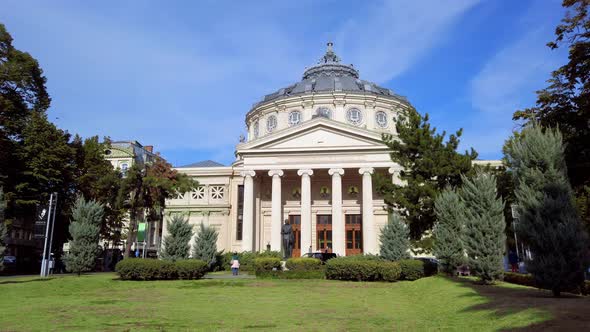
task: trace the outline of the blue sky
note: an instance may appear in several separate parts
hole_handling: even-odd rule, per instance
[[[544,87],[551,71],[566,61],[567,50],[551,50],[544,45],[553,39],[553,32],[564,13],[559,0],[513,1],[509,0],[387,1],[148,1],[47,1],[3,0],[0,18],[13,37],[15,46],[30,53],[38,59],[48,79],[47,87],[53,100],[49,116],[59,127],[84,136],[109,136],[114,140],[137,140],[146,145],[152,145],[175,166],[208,159],[230,164],[239,135],[245,132],[244,116],[262,96],[299,80],[306,66],[313,65],[324,52],[326,41],[334,41],[336,53],[347,63],[353,63],[364,79],[373,81],[407,97],[421,113],[429,113],[434,126],[449,133],[464,127],[462,150],[473,146],[483,159],[501,158],[501,145],[515,127],[511,117],[514,110],[532,105],[536,98],[534,91]]]

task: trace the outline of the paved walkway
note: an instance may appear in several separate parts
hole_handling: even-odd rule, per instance
[[[256,276],[254,275],[245,274],[243,273],[236,276],[235,276],[231,274],[222,274],[213,273],[209,274],[206,274],[203,279],[256,279]]]

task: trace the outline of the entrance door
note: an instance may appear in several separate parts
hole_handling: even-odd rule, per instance
[[[294,236],[295,242],[293,246],[292,257],[300,257],[301,255],[301,233],[300,229],[301,225],[301,216],[299,215],[289,215],[289,223],[292,227],[292,229]]]
[[[362,254],[363,250],[362,237],[362,215],[346,215],[345,218],[346,242],[346,256]]]
[[[316,232],[317,236],[316,237],[316,248],[320,251],[325,252],[326,247],[331,254],[332,250],[332,215],[317,215]]]

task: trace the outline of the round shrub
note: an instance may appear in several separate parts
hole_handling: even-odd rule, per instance
[[[299,258],[289,258],[286,262],[286,266],[288,270],[293,271],[311,271],[320,270],[322,267],[320,259],[305,257],[301,257]]]
[[[380,263],[380,269],[381,279],[384,281],[392,282],[396,281],[400,279],[402,270],[401,269],[400,264],[397,262],[393,262],[385,261]]]
[[[419,279],[425,277],[424,267],[424,263],[419,260],[415,260],[409,259],[407,260],[400,260],[399,262],[401,269],[401,275],[402,279],[411,281]]]
[[[281,259],[281,253],[276,251],[265,251],[261,252],[245,252],[237,253],[238,259],[240,262],[240,271],[255,271],[254,260],[257,258],[273,257],[276,258]],[[221,267],[224,270],[229,270],[231,265],[231,261],[234,254],[233,252],[228,252],[224,254],[223,253]]]
[[[255,272],[257,275],[262,272],[262,273],[270,271],[276,271],[281,270],[281,262],[279,258],[273,257],[265,257],[261,258],[258,258],[254,259],[254,268]]]
[[[203,277],[208,270],[208,264],[202,260],[192,259],[188,259],[186,260],[179,260],[174,263],[175,265],[176,271],[179,279],[187,279],[185,280],[194,279],[199,279]]]
[[[372,281],[381,280],[380,269],[381,271],[380,265],[384,262],[380,260],[370,260],[356,259],[345,257],[347,258],[335,258],[331,259],[326,262],[326,278],[336,280],[365,281]]]

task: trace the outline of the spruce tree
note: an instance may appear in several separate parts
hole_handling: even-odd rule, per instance
[[[69,227],[69,231],[72,238],[70,242],[69,250],[64,259],[67,270],[79,275],[83,272],[90,271],[94,268],[96,260],[100,251],[98,242],[101,224],[103,217],[103,209],[102,205],[94,201],[86,201],[81,195],[74,204],[72,212],[72,220]]]
[[[478,172],[472,179],[463,176],[463,186],[460,194],[465,208],[463,216],[463,221],[465,225],[464,242],[470,265],[477,274],[482,282],[488,284],[503,276],[503,255],[505,251],[506,236],[505,231],[505,221],[503,213],[504,205],[501,197],[497,196],[495,176],[488,173]]]
[[[4,212],[6,207],[6,201],[4,198],[3,188],[1,186],[0,189],[0,272],[3,268],[4,254],[6,248],[5,243],[5,239],[7,236],[7,231],[5,223],[5,216]]]
[[[380,254],[384,259],[395,261],[409,258],[409,254],[408,251],[410,247],[409,236],[409,230],[401,218],[397,213],[394,212],[389,214],[388,224],[384,226],[379,237],[381,245],[380,246]]]
[[[434,228],[433,235],[435,239],[433,250],[434,255],[440,260],[442,270],[446,273],[452,274],[456,268],[465,262],[465,253],[462,235],[464,228],[463,223],[464,219],[465,207],[458,193],[448,187],[435,199],[435,212],[437,221]]]
[[[202,260],[208,263],[210,267],[216,263],[217,247],[218,232],[214,228],[209,226],[205,226],[201,222],[200,227],[194,242],[193,253],[193,258]]]
[[[588,243],[588,238],[575,209],[572,190],[567,177],[567,170],[564,158],[564,148],[560,130],[544,129],[537,125],[526,126],[521,133],[514,136],[506,144],[504,148],[507,163],[513,173],[516,187],[515,191],[519,212],[516,228],[518,236],[531,251],[532,259],[526,261],[527,270],[532,274],[537,285],[542,288],[550,289],[556,297],[560,292],[574,289],[584,281],[584,269],[586,265],[585,253]]]
[[[167,259],[173,261],[188,258],[190,249],[190,240],[193,234],[192,227],[186,218],[180,215],[174,215],[167,223],[168,234],[164,239],[164,243],[163,250],[161,255],[163,259]]]

